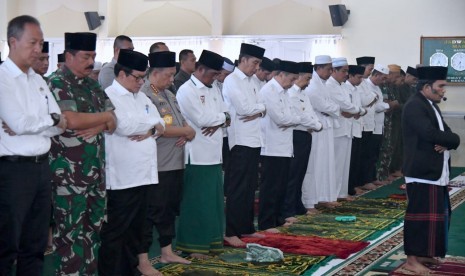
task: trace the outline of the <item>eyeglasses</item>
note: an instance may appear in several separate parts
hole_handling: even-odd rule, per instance
[[[145,82],[145,76],[138,76],[134,75],[131,73],[128,74],[132,76],[133,76],[137,82],[141,81],[141,80]]]

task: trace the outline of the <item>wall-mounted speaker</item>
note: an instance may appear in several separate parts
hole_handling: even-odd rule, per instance
[[[101,21],[105,19],[105,17],[103,16],[99,16],[98,12],[84,12],[88,26],[89,30],[93,30],[97,28],[101,25]]]
[[[339,4],[337,5],[329,5],[329,7],[332,23],[334,27],[341,26],[342,26],[347,22],[349,14],[350,14],[350,10],[347,10],[345,5]]]

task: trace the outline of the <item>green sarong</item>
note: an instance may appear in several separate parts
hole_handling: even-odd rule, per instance
[[[224,203],[223,180],[221,164],[215,165],[186,165],[184,177],[183,195],[180,209],[180,213],[177,234],[176,249],[189,253],[200,253],[204,254],[213,253],[221,253],[223,249],[224,217]]]

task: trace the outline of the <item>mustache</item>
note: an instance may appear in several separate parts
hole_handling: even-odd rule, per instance
[[[94,69],[94,65],[92,65],[94,64],[90,65],[84,69],[89,69],[93,70]]]

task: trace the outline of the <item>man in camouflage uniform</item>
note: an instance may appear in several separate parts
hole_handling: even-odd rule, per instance
[[[114,132],[116,124],[113,107],[98,83],[87,76],[92,72],[95,56],[96,35],[92,33],[65,33],[65,65],[50,77],[48,84],[61,110],[69,119],[68,129],[63,134],[52,139],[51,157],[52,185],[54,200],[54,214],[57,227],[54,236],[54,255],[55,275],[96,275],[97,265],[96,259],[100,242],[99,235],[104,217],[105,199],[104,162],[104,148],[102,131]]]

